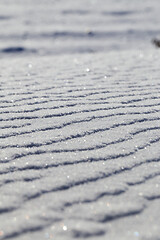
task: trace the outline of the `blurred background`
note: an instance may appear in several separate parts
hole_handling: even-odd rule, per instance
[[[131,0],[133,1],[125,0],[23,0],[0,0],[0,53],[29,53],[45,55],[50,54],[78,53],[95,52],[100,52],[129,49],[142,49],[154,47],[151,42],[153,38],[160,36],[160,13],[159,15],[160,4],[160,0]]]

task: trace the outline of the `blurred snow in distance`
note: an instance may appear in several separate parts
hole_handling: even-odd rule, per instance
[[[34,1],[28,0],[24,2],[17,0],[2,0],[0,3],[0,27],[1,31],[0,38],[0,52],[6,54],[10,53],[19,54],[38,54],[45,55],[52,54],[105,52],[117,50],[140,49],[153,48],[151,41],[160,35],[159,21],[160,17],[159,13],[160,1],[156,0],[151,1],[147,0],[145,2],[136,0],[132,1],[124,0],[116,1],[118,0],[88,0],[77,1],[71,0],[63,1],[65,0],[49,0],[45,1],[37,0]]]

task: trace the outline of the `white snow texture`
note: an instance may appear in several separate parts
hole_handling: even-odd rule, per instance
[[[159,1],[95,0],[56,0],[15,1],[9,0],[2,0],[0,4],[0,24],[1,28],[0,43],[0,107],[1,111],[0,124],[0,240],[14,239],[19,240],[42,240],[46,239],[61,240],[83,239],[102,240],[132,240],[136,239],[145,240],[160,240],[160,93],[160,51],[152,46],[151,39],[159,35]]]

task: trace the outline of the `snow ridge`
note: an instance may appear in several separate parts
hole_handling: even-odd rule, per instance
[[[12,68],[8,66],[8,60],[3,59],[0,83],[0,100],[1,114],[0,128],[1,132],[0,139],[1,156],[0,161],[0,189],[1,193],[0,204],[0,239],[26,239],[107,239],[134,239],[138,237],[142,239],[158,239],[159,233],[159,205],[160,193],[159,189],[160,169],[159,145],[160,141],[160,114],[159,53],[153,50],[141,53],[137,51],[131,52],[123,51],[117,56],[116,51],[105,54],[72,55],[43,57],[32,57],[29,64],[26,58],[10,58]]]

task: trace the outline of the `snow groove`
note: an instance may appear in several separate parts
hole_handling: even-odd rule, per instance
[[[138,52],[130,52],[130,63],[122,64],[127,56],[125,52],[121,53],[121,58],[112,52],[107,57],[103,54],[89,55],[85,58],[81,55],[77,56],[79,64],[70,56],[31,58],[32,68],[28,67],[27,60],[18,57],[11,60],[14,67],[8,71],[1,72],[8,80],[4,83],[0,77],[0,93],[1,97],[0,144],[1,153],[0,160],[0,190],[1,194],[0,203],[0,239],[52,239],[52,235],[59,239],[84,239],[88,238],[99,239],[117,239],[112,237],[116,229],[122,227],[127,220],[130,228],[137,218],[141,224],[146,218],[146,214],[149,210],[160,198],[159,190],[160,170],[160,111],[159,64],[154,65],[149,53],[145,53],[145,59],[141,59]],[[144,73],[145,69],[150,69],[152,77]],[[159,53],[155,53],[155,59],[159,58]],[[3,65],[7,66],[7,62],[3,61]],[[130,14],[124,12],[116,14]],[[156,225],[154,218],[152,223]],[[129,69],[134,65],[132,71]],[[131,239],[135,239],[131,234]]]

